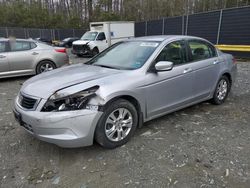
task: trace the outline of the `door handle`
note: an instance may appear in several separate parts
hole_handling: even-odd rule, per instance
[[[216,60],[212,63],[215,65],[219,63],[219,62],[220,61]]]
[[[192,68],[188,68],[184,69],[183,73],[186,74],[184,73],[188,73],[192,71]]]
[[[6,56],[2,55],[0,55],[0,58],[6,58]]]
[[[38,55],[40,53],[34,52],[33,51],[32,55]]]

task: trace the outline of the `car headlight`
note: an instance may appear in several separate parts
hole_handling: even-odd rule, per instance
[[[45,104],[42,110],[44,112],[50,112],[67,111],[78,110],[87,108],[87,104],[90,98],[94,97],[96,95],[95,93],[99,88],[99,86],[94,86],[94,87],[87,89],[77,93],[71,95],[65,96],[62,94],[60,94],[56,93],[51,96]]]

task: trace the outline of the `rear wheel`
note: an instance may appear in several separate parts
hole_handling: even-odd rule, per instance
[[[56,68],[55,64],[53,62],[46,60],[41,62],[37,65],[36,72],[38,74],[45,72],[50,71]]]
[[[95,138],[98,143],[103,147],[111,149],[122,145],[129,141],[136,129],[138,121],[138,117],[136,109],[133,104],[126,100],[120,99],[116,101],[115,101],[106,107],[106,108],[97,125],[95,133]]]
[[[227,76],[223,75],[218,82],[212,99],[211,100],[212,103],[218,105],[219,105],[225,102],[226,99],[229,93],[231,86],[231,84]]]

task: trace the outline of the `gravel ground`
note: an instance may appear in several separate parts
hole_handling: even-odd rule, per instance
[[[182,187],[249,187],[250,183],[250,86],[250,63],[242,62],[238,64],[238,78],[226,103],[220,106],[215,106],[208,103],[199,104],[146,123],[144,127],[138,130],[133,138],[125,146],[112,150],[106,150],[96,144],[90,147],[75,149],[64,149],[38,140],[27,134],[15,121],[11,112],[13,100],[22,84],[28,77],[5,79],[0,81],[0,187],[70,187],[74,188],[101,187]],[[73,62],[80,62],[84,59],[76,58]]]

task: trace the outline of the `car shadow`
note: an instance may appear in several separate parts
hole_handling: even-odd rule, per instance
[[[5,78],[1,78],[0,81],[1,83],[10,82],[21,82],[25,81],[33,76],[19,76],[17,77],[13,77]]]

